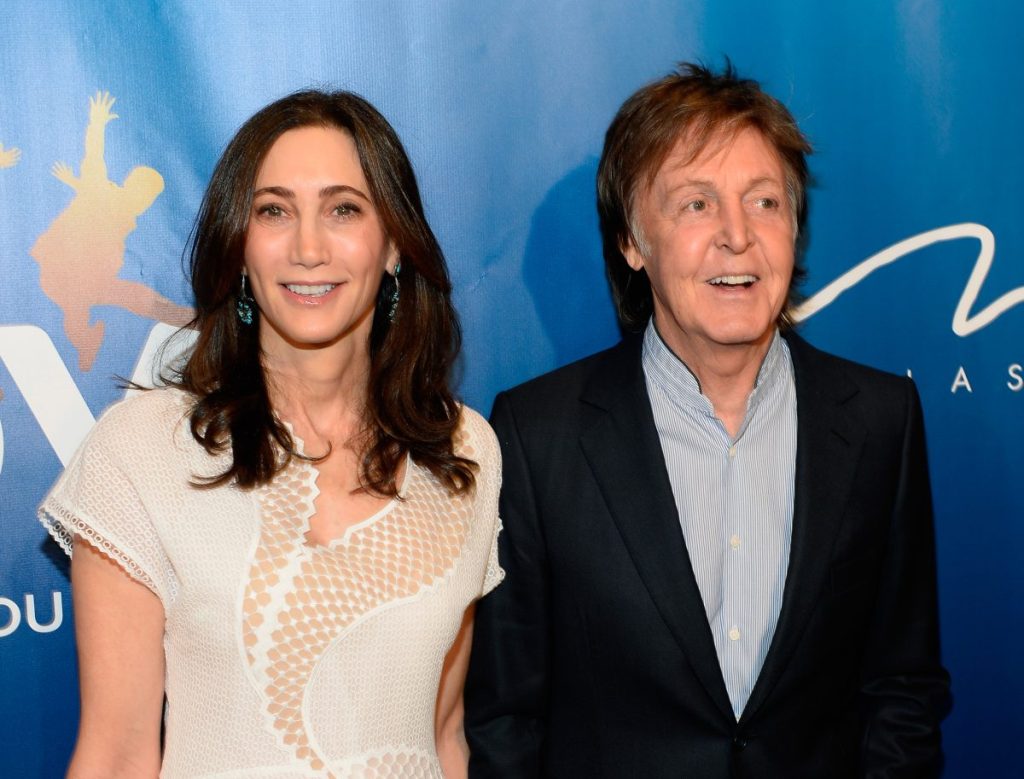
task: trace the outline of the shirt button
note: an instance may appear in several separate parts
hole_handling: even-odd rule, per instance
[[[736,445],[734,444],[729,447],[728,454],[730,458],[731,458],[735,457],[737,449]]]
[[[741,537],[737,534],[733,534],[729,540],[729,544],[731,548],[735,550],[739,548],[742,542]]]
[[[731,641],[735,641],[739,640],[741,636],[740,631],[737,626],[733,625],[728,632],[728,636]]]

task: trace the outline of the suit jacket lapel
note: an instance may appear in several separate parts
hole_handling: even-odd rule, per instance
[[[589,407],[590,423],[581,436],[582,447],[610,513],[645,586],[668,627],[685,654],[698,679],[716,705],[731,718],[733,716],[703,603],[686,549],[646,389],[641,363],[642,339],[630,337],[612,352],[580,399]]]
[[[767,698],[794,653],[828,575],[834,542],[841,523],[863,442],[864,430],[853,414],[849,402],[859,391],[836,362],[830,360],[797,336],[790,333],[787,337],[794,365],[797,400],[798,432],[792,541],[782,605],[775,633],[763,667],[743,713],[741,723],[750,719]]]

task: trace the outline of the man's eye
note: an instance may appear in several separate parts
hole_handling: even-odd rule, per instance
[[[756,199],[755,203],[756,206],[762,209],[771,210],[776,210],[779,206],[779,202],[777,199],[770,197],[764,197]]]
[[[706,210],[708,206],[707,201],[702,199],[697,199],[686,203],[685,210],[696,212],[701,212]]]

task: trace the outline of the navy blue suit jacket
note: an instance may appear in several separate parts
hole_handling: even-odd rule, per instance
[[[785,777],[926,777],[941,771],[940,721],[947,705],[948,677],[939,660],[932,511],[920,403],[912,382],[822,353],[794,335],[787,335],[795,370],[798,410],[798,443],[791,555],[777,630],[755,687],[739,722],[733,716],[702,601],[684,542],[645,386],[639,337],[497,396],[492,419],[503,453],[501,562],[507,573],[504,583],[478,604],[465,701],[471,777]]]

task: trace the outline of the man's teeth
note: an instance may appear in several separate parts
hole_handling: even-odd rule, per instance
[[[287,284],[286,288],[293,293],[305,296],[319,297],[325,295],[335,288],[336,284],[309,285]]]
[[[730,275],[717,277],[710,279],[708,283],[715,285],[725,285],[732,286],[752,284],[758,280],[756,276],[750,275]]]

